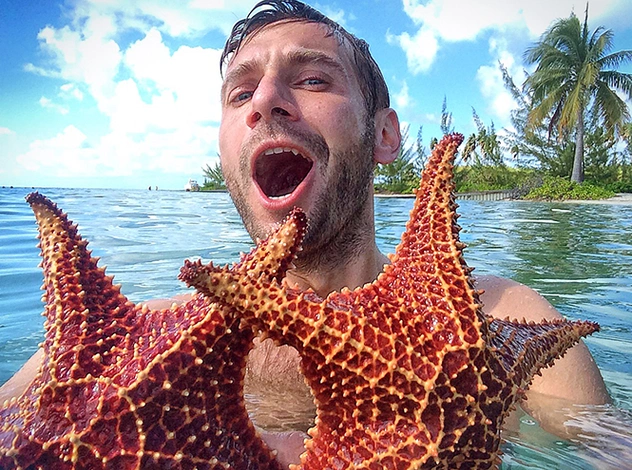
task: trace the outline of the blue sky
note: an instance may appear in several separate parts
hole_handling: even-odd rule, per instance
[[[231,25],[246,14],[256,1],[190,0],[84,0],[35,2],[3,0],[0,21],[0,186],[138,188],[182,189],[190,177],[202,181],[202,166],[218,162],[217,137],[220,115],[218,58]],[[410,126],[412,138],[423,125],[424,141],[440,134],[439,120],[445,96],[457,131],[467,134],[473,132],[472,107],[488,126],[493,121],[497,129],[509,126],[509,113],[514,104],[502,85],[498,62],[504,63],[519,84],[524,77],[523,53],[555,19],[568,16],[572,10],[583,20],[585,3],[572,0],[321,0],[309,3],[333,18],[353,33],[368,41],[390,87],[393,103],[404,126]],[[632,3],[628,0],[594,0],[590,2],[590,27],[603,25],[615,32],[615,50],[632,49]],[[632,73],[631,63],[620,70]]]

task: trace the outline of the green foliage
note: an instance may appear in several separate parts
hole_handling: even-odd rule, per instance
[[[586,200],[605,199],[614,196],[614,192],[608,190],[604,188],[586,182],[582,183],[576,183],[565,178],[546,176],[541,186],[530,191],[525,197],[525,199],[547,200]]]
[[[222,172],[220,163],[218,161],[212,169],[207,163],[202,169],[205,176],[204,183],[201,190],[222,190],[226,189],[224,177]]]
[[[549,177],[541,188],[532,192],[531,197],[550,199],[610,197],[612,191],[621,192],[632,191],[632,125],[628,108],[622,96],[632,98],[632,74],[619,72],[617,68],[632,59],[632,49],[611,53],[615,33],[600,27],[591,32],[588,28],[588,8],[583,23],[572,13],[568,18],[555,21],[542,36],[525,54],[527,61],[536,65],[536,70],[528,76],[523,86],[517,86],[504,66],[499,64],[506,87],[518,105],[511,113],[511,127],[498,134],[493,123],[486,127],[473,108],[473,117],[477,130],[467,138],[455,163],[455,182],[459,192],[504,189],[517,189],[521,192],[539,185],[544,174]],[[415,146],[407,146],[405,136],[401,153],[393,165],[377,167],[375,174],[375,185],[378,192],[407,193],[417,187],[419,174],[427,159],[427,152],[422,143],[420,127]],[[452,117],[444,96],[440,125],[443,134],[454,132]],[[590,184],[571,186],[569,179],[579,182],[585,180]],[[508,151],[512,158],[511,166],[507,165],[505,159]],[[430,142],[430,150],[439,140],[433,137]]]
[[[466,141],[462,153],[462,158],[467,161],[469,160],[478,165],[483,165],[504,166],[503,158],[500,143],[493,121],[490,126],[486,127],[476,112],[472,107],[473,118],[477,128],[477,132],[470,135]]]
[[[632,193],[632,179],[628,179],[627,181],[618,181],[605,185],[605,189],[606,189],[615,193]]]
[[[447,98],[445,95],[443,100],[442,107],[440,127],[443,135],[446,135],[454,132],[454,128],[452,124],[452,113],[448,112],[447,105]]]
[[[374,185],[376,192],[390,194],[408,194],[413,192],[419,185],[420,174],[427,158],[427,153],[425,148],[422,143],[422,128],[420,127],[414,147],[407,144],[408,138],[408,129],[405,130],[402,136],[402,143],[399,154],[393,163],[386,165],[378,165],[374,173],[375,181]]]
[[[533,126],[528,126],[528,114],[532,106],[530,95],[516,85],[501,63],[500,67],[506,87],[518,104],[518,108],[512,111],[511,118],[513,130],[506,130],[502,140],[504,148],[509,149],[519,167],[538,167],[544,174],[570,179],[576,147],[572,134],[568,132],[560,133],[556,127],[549,128],[544,122]],[[626,123],[621,127],[618,135],[610,132],[604,128],[600,117],[593,112],[588,117],[585,127],[585,162],[585,178],[588,182],[620,192],[619,188],[626,188],[626,182],[632,180],[632,123]]]
[[[529,112],[532,107],[532,99],[531,95],[516,85],[506,68],[500,63],[500,68],[502,73],[505,86],[519,106],[511,112],[511,121],[513,129],[506,130],[502,140],[504,147],[508,148],[518,166],[539,166],[544,172],[559,176],[570,176],[574,152],[574,143],[569,139],[567,134],[559,134],[556,127],[549,129],[544,122],[536,123],[529,123]]]
[[[616,182],[619,170],[616,155],[613,151],[616,141],[609,137],[603,127],[597,126],[591,132],[587,133],[585,141],[586,145],[585,162],[585,169],[586,181],[597,183],[611,183]]]
[[[519,189],[525,187],[530,187],[534,185],[533,180],[538,178],[535,171],[531,169],[521,169],[513,168],[502,165],[474,165],[472,166],[460,166],[455,169],[455,180],[457,192],[467,192],[497,190]]]
[[[419,175],[414,170],[414,165],[408,160],[404,154],[400,154],[394,162],[388,165],[381,165],[376,168],[375,175],[376,178],[375,189],[377,193],[396,194],[407,194],[412,193],[419,183]]]
[[[575,150],[571,178],[574,182],[584,181],[584,129],[588,115],[596,116],[611,138],[630,117],[626,103],[616,92],[620,91],[632,99],[632,74],[623,73],[616,70],[622,63],[632,60],[632,50],[609,53],[613,45],[614,33],[600,26],[591,33],[588,28],[588,8],[587,6],[583,25],[573,12],[568,18],[556,20],[542,36],[538,42],[525,52],[526,63],[537,64],[536,70],[527,78],[525,85],[529,98],[529,107],[527,115],[527,130],[538,130],[544,122],[548,123],[548,139],[556,130],[558,139],[566,139],[570,133],[575,135]]]
[[[465,142],[461,154],[461,159],[457,163],[455,169],[455,181],[458,192],[482,191],[505,189],[514,189],[520,185],[519,181],[527,170],[521,172],[505,165],[502,152],[501,144],[493,123],[486,127],[474,109],[472,109],[473,119],[477,128],[477,132],[470,135]]]

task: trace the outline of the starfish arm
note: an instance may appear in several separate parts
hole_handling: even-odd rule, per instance
[[[122,296],[87,250],[75,227],[51,202],[38,195],[28,196],[39,224],[45,277],[46,322],[45,359],[41,370],[23,396],[0,407],[0,468],[76,469],[83,468],[280,468],[248,420],[243,397],[244,366],[255,326],[280,343],[295,345],[302,357],[302,368],[314,395],[318,416],[301,460],[301,468],[490,468],[498,463],[501,424],[536,372],[597,326],[589,323],[545,322],[537,325],[486,319],[462,256],[452,192],[452,160],[463,136],[451,134],[438,143],[424,173],[411,218],[391,264],[374,282],[352,291],[333,292],[324,300],[311,291],[299,292],[284,285],[283,278],[299,248],[306,226],[304,214],[296,209],[278,231],[230,269],[186,261],[179,277],[203,293],[185,304],[156,312],[136,306]]]
[[[77,230],[77,226],[69,221],[66,215],[51,201],[38,193],[32,193],[27,196],[27,201],[33,209],[38,226],[44,278],[45,323],[46,337],[43,347],[47,358],[54,358],[56,366],[49,370],[55,380],[64,380],[70,377],[77,378],[81,375],[91,374],[95,376],[102,373],[102,365],[95,361],[87,361],[77,338],[82,338],[92,330],[105,327],[106,322],[125,317],[133,306],[120,292],[120,287],[113,284],[112,277],[105,276],[105,269],[97,266],[98,259],[93,257],[87,247],[88,243],[82,239]],[[83,367],[77,367],[79,362],[83,363]]]
[[[193,262],[186,259],[180,273],[179,279],[191,286],[198,288],[201,292],[210,293],[204,286],[211,273],[219,273],[237,280],[243,277],[254,278],[263,277],[280,281],[285,277],[286,271],[290,269],[302,242],[307,226],[306,214],[299,208],[294,208],[277,230],[264,240],[258,242],[257,246],[249,253],[242,256],[240,262],[232,266],[217,267],[212,262],[204,266],[199,259]]]
[[[262,306],[251,308],[260,302],[273,301],[284,291],[281,282],[300,248],[307,226],[306,216],[302,210],[295,208],[278,229],[266,239],[262,241],[248,254],[243,256],[241,262],[237,265],[220,267],[210,263],[204,266],[199,260],[192,262],[186,259],[178,277],[189,286],[194,287],[212,301],[236,308],[242,307],[242,321],[247,322],[255,320],[256,313],[270,311]],[[254,315],[248,315],[251,311]]]
[[[280,227],[267,238],[259,243],[249,254],[243,256],[241,262],[235,266],[235,271],[241,274],[255,277],[265,275],[280,282],[291,267],[298,252],[307,229],[307,218],[302,209],[295,207],[288,215]]]
[[[510,380],[518,390],[526,390],[530,384],[534,375],[542,369],[550,366],[569,349],[577,343],[580,339],[593,333],[599,331],[599,324],[587,321],[552,320],[539,323],[531,323],[489,318],[489,337],[487,341],[493,354],[497,357],[506,372],[506,380]]]
[[[314,395],[318,410],[317,427],[312,431],[303,460],[304,468],[321,468],[334,458],[351,464],[349,449],[371,456],[365,463],[381,466],[393,465],[414,468],[426,462],[435,462],[441,448],[451,449],[472,420],[468,405],[479,392],[475,365],[469,365],[470,350],[478,350],[483,347],[476,295],[469,287],[466,270],[443,272],[444,265],[463,267],[459,246],[454,250],[455,236],[442,243],[423,244],[413,235],[422,228],[411,221],[407,227],[392,269],[387,268],[376,282],[353,291],[345,290],[322,299],[312,292],[297,292],[266,276],[244,278],[233,271],[200,266],[185,273],[183,278],[213,300],[233,307],[248,321],[255,320],[259,328],[274,339],[297,348],[302,356],[302,367]],[[441,168],[427,171],[441,174],[423,180],[412,219],[420,216],[421,196],[437,190],[433,183],[451,191],[446,185],[451,173],[450,161],[460,140],[449,137],[436,152],[435,167],[446,159]],[[445,229],[445,218],[423,230]],[[446,400],[448,389],[455,395]],[[432,257],[427,263],[425,254]]]
[[[205,269],[193,277],[195,286],[214,301],[229,304],[244,318],[251,321],[277,342],[295,347],[301,354],[303,371],[313,393],[318,412],[315,429],[309,431],[312,439],[307,442],[307,452],[302,457],[302,469],[325,469],[333,459],[340,461],[343,469],[353,466],[350,448],[366,456],[361,462],[369,468],[371,463],[380,468],[399,462],[399,468],[414,468],[428,459],[429,455],[423,445],[437,446],[431,442],[427,431],[414,424],[422,420],[418,400],[426,401],[427,393],[424,383],[411,372],[408,357],[400,358],[405,367],[399,367],[395,349],[402,355],[409,346],[405,340],[397,345],[383,330],[390,329],[389,313],[398,313],[379,309],[379,303],[367,295],[347,291],[322,299],[312,292],[297,292],[265,277],[255,279],[239,278],[233,274]],[[413,452],[416,456],[407,467],[402,467],[398,452]],[[366,316],[357,312],[365,310]]]
[[[460,228],[457,222],[456,204],[454,198],[453,165],[457,150],[463,139],[462,134],[451,134],[445,136],[434,148],[421,177],[420,187],[416,191],[416,199],[400,243],[391,259],[392,263],[386,267],[375,284],[382,292],[384,299],[409,308],[422,305],[434,308],[459,312],[456,321],[461,322],[461,328],[471,335],[471,342],[475,342],[478,328],[485,327],[477,290],[473,288],[470,276],[472,269],[467,266],[462,252],[465,245],[459,241]]]

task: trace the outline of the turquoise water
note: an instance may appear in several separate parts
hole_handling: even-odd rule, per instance
[[[583,469],[632,468],[632,292],[632,205],[608,205],[462,201],[460,209],[461,239],[468,244],[465,255],[469,265],[477,268],[475,273],[498,275],[515,279],[536,289],[570,319],[593,319],[601,324],[602,331],[586,340],[604,377],[614,402],[612,406],[576,408],[571,425],[582,430],[580,437],[571,441],[562,440],[544,432],[527,416],[521,417],[519,430],[507,434],[504,446],[503,469]],[[183,259],[196,257],[221,263],[236,261],[240,252],[249,250],[252,245],[227,194],[142,191],[47,189],[41,191],[55,201],[79,226],[80,234],[89,241],[94,254],[122,286],[122,292],[134,301],[168,297],[187,291],[176,278]],[[23,197],[31,190],[1,188],[0,193],[0,384],[7,380],[35,350],[42,337],[41,275],[34,218]],[[413,203],[412,199],[377,198],[376,213],[378,243],[383,251],[392,252],[398,242]]]

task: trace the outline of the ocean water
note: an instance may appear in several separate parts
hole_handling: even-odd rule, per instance
[[[468,246],[464,255],[469,265],[476,267],[475,274],[492,274],[511,278],[535,288],[569,319],[589,319],[600,323],[602,331],[585,340],[601,371],[613,400],[613,405],[574,407],[568,414],[568,426],[576,431],[573,438],[561,439],[543,430],[527,415],[519,415],[517,427],[505,433],[502,469],[632,469],[632,205],[462,201],[459,209],[462,239]],[[46,189],[40,191],[57,203],[78,226],[94,254],[122,286],[122,292],[135,302],[156,298],[165,298],[188,291],[176,278],[184,258],[197,258],[222,264],[238,260],[240,252],[248,251],[252,244],[227,194],[223,193],[189,193],[173,191],[138,191],[79,189]],[[37,232],[32,213],[23,198],[30,190],[22,188],[0,188],[0,383],[4,383],[36,350],[43,337],[41,291],[42,275],[38,265]],[[414,201],[406,198],[376,198],[376,228],[379,246],[385,252],[394,252]]]

